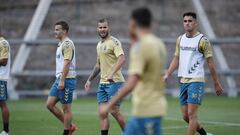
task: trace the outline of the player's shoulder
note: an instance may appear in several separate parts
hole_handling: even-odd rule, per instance
[[[210,42],[208,38],[204,35],[202,35],[201,40],[201,42]]]
[[[199,43],[200,43],[200,47],[204,47],[206,45],[211,45],[211,44],[209,40],[206,36],[202,35],[202,36]]]
[[[177,37],[177,41],[180,42],[183,36],[185,36],[185,32],[184,34],[182,34]]]
[[[64,41],[62,47],[65,48],[74,48],[74,44],[72,40],[68,39]]]
[[[120,40],[113,36],[111,36],[110,39],[113,44],[113,45],[120,46],[121,44]]]

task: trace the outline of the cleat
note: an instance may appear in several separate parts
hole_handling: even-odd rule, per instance
[[[3,131],[0,133],[0,135],[9,135],[7,132]]]
[[[71,124],[70,132],[69,135],[72,135],[74,131],[75,132],[77,130],[77,126],[75,124]]]

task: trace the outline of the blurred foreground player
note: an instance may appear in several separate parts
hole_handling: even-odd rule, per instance
[[[152,33],[151,28],[152,16],[150,11],[146,8],[140,8],[132,11],[131,18],[129,24],[129,30],[131,43],[130,60],[128,75],[128,78],[126,82],[120,90],[118,94],[112,98],[112,100],[100,111],[104,112],[109,111],[113,106],[116,103],[131,92],[133,93],[132,102],[132,116],[127,125],[125,129],[124,135],[161,135],[161,123],[163,115],[166,113],[167,102],[165,98],[164,85],[162,74],[164,70],[166,59],[166,51],[164,43],[156,36]]]

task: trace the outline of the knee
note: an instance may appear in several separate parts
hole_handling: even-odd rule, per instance
[[[51,111],[52,111],[54,106],[52,104],[48,104],[47,102],[46,107],[47,109]]]
[[[71,109],[68,107],[63,107],[62,110],[63,108],[63,113],[66,114],[67,114],[71,113]]]
[[[108,117],[108,113],[100,110],[99,113],[99,117],[102,119],[104,119]]]
[[[198,118],[197,117],[197,116],[196,112],[192,111],[189,111],[188,114],[188,119],[190,120]]]

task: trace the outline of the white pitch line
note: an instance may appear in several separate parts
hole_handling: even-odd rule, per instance
[[[209,121],[201,120],[200,122],[208,124],[216,125],[231,126],[235,126],[240,127],[240,123],[225,122],[215,121]],[[98,115],[97,112],[94,112],[80,111],[75,112],[77,111],[73,112],[74,114],[83,115],[92,115],[96,116]],[[182,119],[178,119],[173,117],[164,117],[165,120],[181,121],[183,121]],[[131,114],[129,113],[124,113],[125,116],[131,116]]]
[[[236,123],[226,122],[210,121],[206,121],[202,120],[200,122],[208,124],[220,125],[229,126],[240,126],[240,123]],[[174,118],[172,117],[165,117],[166,120],[182,121],[184,120]]]
[[[189,127],[187,126],[171,126],[167,127],[163,127],[162,129],[181,129]]]

